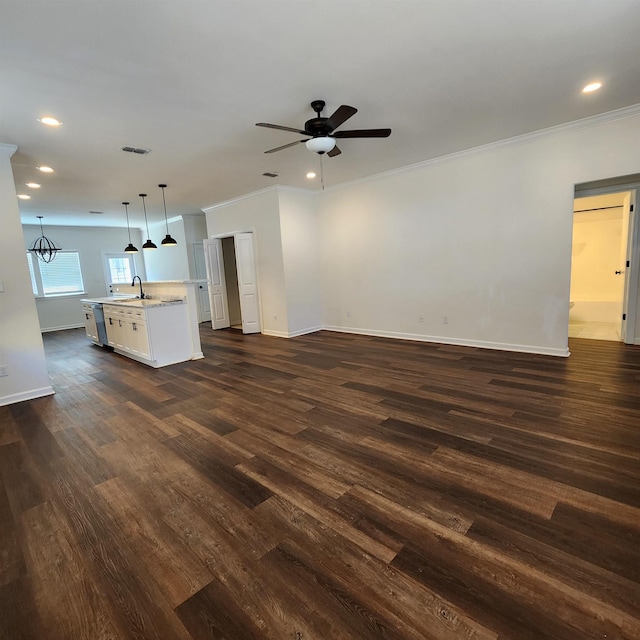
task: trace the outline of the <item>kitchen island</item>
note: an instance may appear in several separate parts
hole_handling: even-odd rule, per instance
[[[149,366],[157,368],[192,359],[192,344],[189,317],[186,300],[182,298],[160,298],[110,297],[108,298],[82,299],[87,335],[96,344],[102,344],[104,339],[100,339],[96,330],[96,306],[101,305],[106,331],[106,344],[119,354],[131,358]],[[88,308],[93,308],[94,314],[89,313]]]

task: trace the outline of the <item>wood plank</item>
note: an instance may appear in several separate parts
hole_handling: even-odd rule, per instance
[[[640,352],[635,346],[573,339],[569,359],[324,332],[288,339],[213,330],[200,326],[204,359],[155,370],[87,344],[82,329],[44,335],[54,396],[0,408],[0,639],[176,640],[235,638],[458,640],[614,638],[628,640],[640,638],[640,399]]]

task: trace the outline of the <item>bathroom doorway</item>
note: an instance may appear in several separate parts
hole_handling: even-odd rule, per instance
[[[632,194],[629,190],[574,198],[571,283],[569,319],[569,337],[617,341],[623,341],[625,337],[625,300],[626,290],[625,283],[628,271],[630,221]]]

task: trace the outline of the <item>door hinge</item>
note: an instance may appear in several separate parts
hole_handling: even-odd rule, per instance
[[[630,266],[630,262],[628,259],[626,262],[626,268],[629,268]]]
[[[633,212],[634,210],[634,204],[631,204],[630,207],[630,212]]]
[[[623,313],[622,318],[623,321],[626,320],[626,313]]]

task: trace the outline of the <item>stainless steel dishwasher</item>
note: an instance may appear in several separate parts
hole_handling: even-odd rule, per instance
[[[102,303],[92,302],[91,305],[93,311],[96,324],[99,341],[103,346],[108,346],[108,341],[105,322],[103,307]]]

